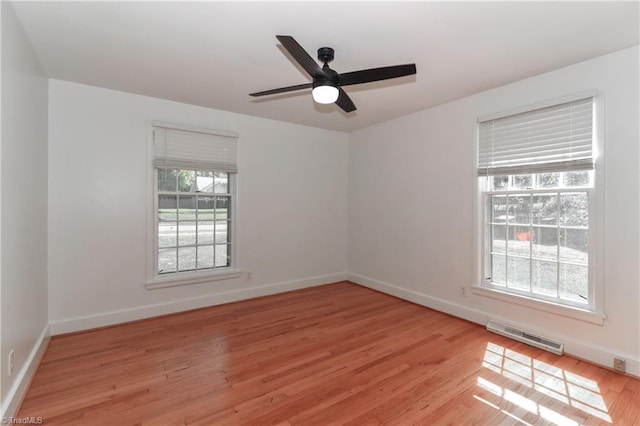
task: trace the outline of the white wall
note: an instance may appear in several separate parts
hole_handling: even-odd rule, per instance
[[[257,118],[51,79],[49,97],[49,311],[53,334],[98,326],[344,279],[346,275],[346,227],[348,135],[340,133]],[[152,119],[239,132],[239,153],[237,239],[236,255],[240,269],[254,273],[252,281],[243,278],[180,287],[146,290],[147,235],[152,225],[147,223],[149,130]]]
[[[628,359],[627,371],[640,375],[640,280],[638,266],[640,256],[639,91],[639,50],[637,46],[465,98],[356,132],[350,136],[349,167],[348,255],[349,279],[481,323],[491,316],[566,341],[566,351],[611,367],[614,353]],[[476,118],[481,116],[590,89],[599,89],[605,97],[605,178],[604,260],[605,310],[608,317],[602,326],[522,307],[475,294],[464,297],[459,296],[459,287],[479,284],[473,275],[474,189],[474,159]]]
[[[13,414],[25,388],[28,378],[37,365],[38,357],[45,345],[48,331],[47,294],[47,109],[48,83],[33,49],[26,38],[10,4],[4,0],[1,5],[2,55],[1,100],[2,104],[1,155],[1,258],[0,284],[2,297],[1,304],[1,360],[0,364],[2,416]],[[14,373],[9,377],[7,356],[11,350],[15,350]]]

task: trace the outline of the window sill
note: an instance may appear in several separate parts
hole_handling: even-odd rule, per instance
[[[183,273],[169,277],[158,277],[145,283],[146,290],[150,290],[173,287],[203,283],[222,280],[232,279],[241,277],[243,271],[239,270],[225,270],[221,271],[204,273]]]
[[[551,302],[529,298],[525,296],[518,295],[494,289],[477,286],[471,286],[472,292],[479,295],[515,304],[565,317],[574,319],[598,325],[603,325],[606,318],[606,314],[579,308],[562,305]]]

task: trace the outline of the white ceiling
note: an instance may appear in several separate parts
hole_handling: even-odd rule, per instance
[[[341,131],[351,131],[640,43],[639,2],[264,2],[74,2],[13,2],[14,8],[44,67],[50,77],[218,109]],[[293,63],[274,36],[291,35],[315,58],[318,47],[331,46],[337,54],[331,68],[339,72],[416,62],[417,76],[346,87],[358,110],[348,115],[334,105],[314,105],[309,90],[259,99],[249,97],[247,93],[308,82],[310,78]]]

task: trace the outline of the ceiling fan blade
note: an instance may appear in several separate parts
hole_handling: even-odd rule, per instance
[[[298,63],[314,78],[319,75],[322,76],[326,76],[319,65],[300,45],[293,37],[289,36],[277,35],[276,37],[285,48]]]
[[[351,85],[377,81],[401,77],[416,74],[416,68],[415,64],[407,64],[403,65],[399,65],[368,69],[340,74],[339,77],[341,86]]]
[[[343,89],[339,88],[339,94],[338,98],[335,103],[342,109],[346,112],[348,113],[356,110],[356,106],[347,94]]]
[[[314,84],[310,83],[306,83],[302,84],[269,90],[259,92],[251,93],[250,96],[256,97],[275,94],[282,93],[299,90],[312,88]]]

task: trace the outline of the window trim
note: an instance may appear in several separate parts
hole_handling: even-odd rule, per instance
[[[530,297],[508,292],[493,288],[482,287],[478,285],[475,285],[470,288],[474,294],[502,301],[553,314],[599,325],[603,325],[606,318],[606,314],[599,312],[567,305],[563,305],[541,299],[535,299]]]
[[[148,290],[175,287],[224,280],[238,278],[242,276],[242,270],[240,270],[229,268],[222,268],[214,272],[207,271],[206,273],[199,271],[194,271],[180,272],[178,276],[164,277],[145,282],[145,286]]]
[[[158,200],[157,177],[158,169],[153,163],[154,156],[153,149],[154,138],[153,131],[156,124],[168,125],[163,122],[151,122],[148,127],[147,160],[147,219],[146,223],[147,243],[147,273],[144,285],[147,290],[151,290],[206,283],[217,281],[241,278],[243,271],[237,267],[238,263],[236,246],[238,241],[236,225],[237,217],[237,202],[238,173],[229,173],[229,190],[231,209],[230,225],[231,239],[231,256],[230,267],[206,270],[184,271],[167,274],[158,274],[157,270],[158,252]],[[185,125],[178,125],[170,124],[180,130],[202,132],[204,128]]]
[[[479,125],[475,129],[475,141],[473,159],[474,198],[473,203],[474,226],[473,239],[473,280],[471,289],[474,294],[493,299],[599,325],[603,325],[606,318],[604,294],[604,177],[605,173],[604,146],[605,99],[603,94],[597,90],[593,89],[510,109],[497,113],[480,116],[477,122],[493,119],[546,107],[551,105],[569,102],[589,96],[593,97],[594,107],[593,155],[594,161],[594,185],[590,190],[593,200],[589,205],[590,222],[589,227],[590,254],[589,263],[589,284],[593,299],[589,309],[572,306],[483,286],[483,273],[485,252],[484,241],[485,237],[484,214],[484,189],[482,185],[482,178],[475,173],[478,159],[477,143]]]

